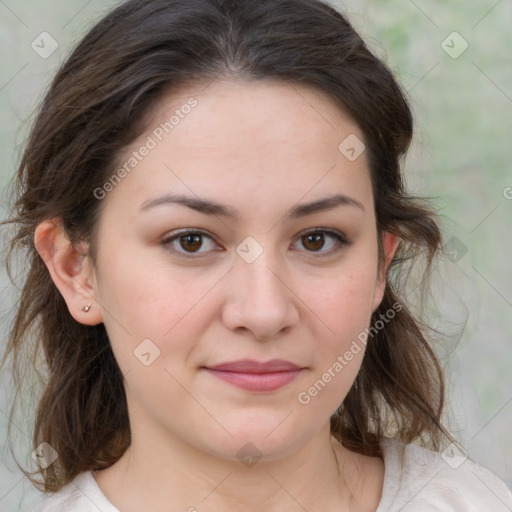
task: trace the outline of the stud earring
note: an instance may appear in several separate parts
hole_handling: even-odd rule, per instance
[[[87,313],[91,308],[92,304],[91,305],[82,307],[82,311]]]

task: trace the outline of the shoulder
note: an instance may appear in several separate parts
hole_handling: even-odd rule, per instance
[[[458,451],[448,449],[441,453],[411,444],[406,445],[398,441],[386,438],[383,443],[385,471],[383,494],[377,512],[390,512],[398,509],[404,512],[416,512],[487,511],[512,511],[512,494],[503,481],[491,472]]]
[[[88,471],[80,474],[71,482],[57,492],[50,495],[34,506],[29,512],[69,512],[71,509],[74,512],[98,512],[99,509],[102,512],[120,512],[109,503],[101,492],[94,479],[92,472]]]

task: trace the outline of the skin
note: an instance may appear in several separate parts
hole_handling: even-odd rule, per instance
[[[379,269],[376,225],[370,176],[365,152],[351,162],[337,148],[350,133],[364,140],[361,130],[330,98],[314,88],[264,80],[248,82],[220,79],[207,86],[183,88],[165,96],[149,114],[147,131],[119,158],[122,163],[145,142],[154,129],[193,95],[198,104],[101,202],[96,265],[79,253],[87,249],[72,247],[56,219],[41,223],[36,230],[35,245],[75,319],[90,326],[103,321],[125,381],[133,443],[118,463],[93,475],[108,500],[123,512],[184,510],[213,511],[375,511],[382,493],[384,467],[382,459],[366,457],[348,451],[330,435],[329,420],[350,389],[362,362],[365,346],[307,405],[296,399],[325,373],[369,324],[371,315],[381,302],[385,284],[385,266]],[[214,377],[201,367],[244,358],[266,361],[279,357],[305,368],[290,384],[271,392],[248,392]],[[238,219],[204,214],[182,205],[166,204],[141,211],[143,203],[171,192],[209,198],[239,211]],[[346,204],[295,219],[285,217],[290,208],[336,194],[346,194],[363,207]],[[250,235],[264,251],[249,264],[235,250]],[[303,235],[310,228],[326,228],[343,233],[350,244],[341,244],[324,230],[319,242]],[[133,353],[144,339],[151,339],[150,354],[160,354],[146,367]],[[164,243],[164,239],[186,228],[204,230],[206,237]],[[262,459],[250,467],[242,463],[236,453],[249,442]],[[398,241],[392,234],[384,234],[386,266],[394,254]],[[89,313],[81,307],[91,304]]]

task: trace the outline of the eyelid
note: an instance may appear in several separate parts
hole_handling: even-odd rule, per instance
[[[337,243],[337,247],[328,251],[314,252],[316,251],[305,251],[312,258],[318,258],[327,257],[340,251],[341,247],[351,245],[351,243],[343,232],[332,228],[320,227],[316,227],[299,232],[293,243],[299,240],[303,237],[313,234],[324,234],[330,236],[335,239]],[[188,235],[200,235],[209,239],[216,243],[218,243],[214,237],[204,230],[199,228],[185,228],[168,234],[161,238],[161,245],[166,246],[183,236]],[[189,253],[168,249],[173,253],[188,259],[198,259],[203,256],[207,256],[210,252],[193,252]]]
[[[329,257],[339,252],[343,246],[348,246],[352,244],[348,239],[344,233],[336,229],[324,227],[316,227],[301,232],[295,240],[299,240],[303,237],[312,234],[317,234],[317,233],[329,235],[336,240],[338,246],[328,251],[317,252],[313,251],[305,251],[308,255],[307,257],[316,259],[324,257]]]
[[[198,228],[185,228],[180,230],[172,232],[172,234],[168,234],[164,235],[161,239],[161,245],[165,246],[169,245],[174,241],[179,238],[186,235],[191,235],[196,234],[208,238],[214,242],[217,243],[214,237],[207,232],[202,229]],[[207,255],[209,253],[203,253],[199,252],[195,253],[189,253],[185,252],[177,251],[173,249],[169,249],[173,254],[177,254],[181,257],[189,259],[198,259],[203,254]]]
[[[329,234],[335,237],[338,237],[344,241],[344,243],[350,243],[346,236],[343,232],[336,229],[324,227],[317,227],[311,228],[306,230],[299,233],[298,238],[311,234],[320,233],[325,234],[323,233]]]

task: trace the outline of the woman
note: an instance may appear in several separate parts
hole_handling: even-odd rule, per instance
[[[5,356],[18,353],[33,335],[46,360],[47,374],[34,428],[34,455],[43,491],[52,494],[34,510],[171,511],[280,511],[511,510],[512,496],[500,479],[454,450],[453,440],[441,423],[444,394],[442,369],[418,319],[407,303],[400,275],[425,256],[425,276],[442,243],[434,213],[426,202],[410,197],[403,186],[400,162],[412,138],[412,118],[407,101],[388,68],[371,53],[345,18],[330,6],[317,0],[130,0],[112,11],[87,34],[56,76],[41,107],[18,172],[19,196],[11,221],[18,227],[11,247],[27,246],[31,265]]]

